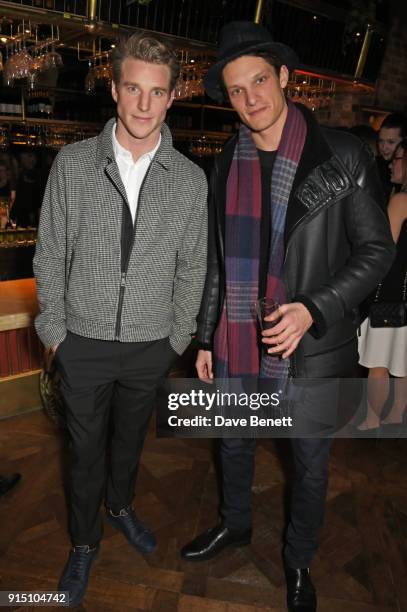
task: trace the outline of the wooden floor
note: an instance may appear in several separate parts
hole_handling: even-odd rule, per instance
[[[158,552],[145,558],[129,548],[122,536],[106,524],[101,555],[93,570],[87,596],[81,609],[98,612],[122,612],[138,610],[197,612],[281,612],[285,610],[285,592],[281,561],[281,536],[284,524],[284,499],[287,461],[285,448],[267,440],[259,442],[254,492],[255,526],[253,543],[250,547],[223,552],[219,559],[201,564],[189,564],[181,561],[178,551],[182,544],[216,520],[217,486],[211,459],[211,442],[203,440],[157,440],[152,429],[145,446],[136,495],[136,510],[155,531],[159,543]],[[334,443],[328,505],[319,554],[313,563],[312,572],[319,596],[318,612],[407,612],[407,463],[406,440],[339,440]],[[54,590],[69,549],[61,464],[62,437],[43,414],[39,412],[0,421],[0,473],[20,471],[24,477],[16,489],[0,500],[0,590]]]

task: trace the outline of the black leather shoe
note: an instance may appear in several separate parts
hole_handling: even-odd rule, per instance
[[[285,569],[287,588],[287,605],[289,612],[316,612],[317,606],[317,601],[315,589],[310,577],[309,568],[291,568],[286,565]]]
[[[99,546],[92,549],[87,546],[76,546],[71,551],[67,563],[63,571],[58,587],[58,591],[64,591],[69,593],[69,607],[75,607],[80,605],[86,593],[91,566],[96,558],[99,551]]]
[[[181,557],[186,560],[191,561],[204,561],[213,558],[225,548],[229,546],[233,546],[238,547],[250,544],[251,538],[251,529],[243,531],[233,531],[221,524],[212,528],[201,534],[189,543],[184,546],[181,551]]]
[[[0,476],[0,497],[8,492],[18,483],[21,478],[21,474],[17,473],[15,473],[8,477],[2,476]]]
[[[157,545],[155,536],[147,526],[138,519],[133,509],[129,507],[127,508],[121,509],[118,515],[113,514],[111,510],[107,510],[107,519],[113,526],[124,534],[130,545],[140,552],[143,553],[151,553],[155,550]]]

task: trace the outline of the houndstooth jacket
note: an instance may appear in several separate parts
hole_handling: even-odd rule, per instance
[[[38,334],[45,346],[57,345],[64,340],[67,330],[89,338],[127,342],[155,340],[169,336],[172,348],[180,355],[186,349],[196,328],[196,317],[200,304],[206,270],[207,228],[207,183],[203,171],[173,148],[171,133],[166,125],[162,125],[160,146],[151,164],[140,192],[132,246],[125,276],[121,260],[123,207],[128,206],[126,194],[114,156],[112,141],[113,119],[108,122],[100,135],[65,147],[57,155],[51,170],[42,206],[34,265],[40,311],[35,322]]]

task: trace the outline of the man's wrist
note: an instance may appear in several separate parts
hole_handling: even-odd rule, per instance
[[[310,314],[312,321],[310,328],[310,332],[315,338],[319,338],[326,334],[327,328],[325,320],[319,308],[315,305],[313,301],[303,294],[299,294],[294,298],[293,302],[298,302],[304,305]]]

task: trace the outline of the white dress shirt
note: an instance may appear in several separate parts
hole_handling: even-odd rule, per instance
[[[132,218],[134,224],[137,208],[140,189],[151,162],[161,143],[161,133],[157,144],[152,151],[145,153],[134,163],[132,154],[119,143],[116,136],[116,122],[113,126],[112,136],[113,148],[116,161],[126,193]]]

